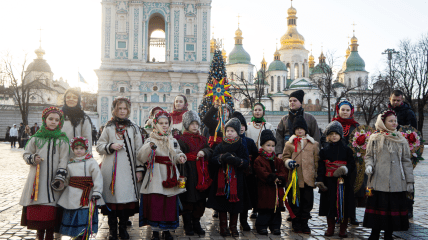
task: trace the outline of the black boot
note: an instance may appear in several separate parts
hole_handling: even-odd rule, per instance
[[[247,210],[243,210],[245,211],[241,212],[239,218],[240,216],[240,224],[241,226],[243,231],[251,231],[251,228],[248,223],[248,212]]]
[[[109,240],[117,240],[117,230],[118,226],[117,217],[112,215],[108,215],[109,234]]]
[[[125,240],[130,239],[130,237],[127,231],[127,223],[129,219],[129,216],[128,216],[121,217],[119,223],[119,238]]]
[[[239,237],[239,233],[237,229],[238,213],[233,213],[235,214],[230,214],[230,230],[232,237]]]
[[[201,236],[205,235],[205,231],[202,229],[200,221],[200,218],[193,218],[192,220],[193,230],[195,233]]]
[[[226,237],[230,236],[230,232],[228,228],[227,213],[228,212],[220,212],[219,215],[219,219],[220,235],[224,237]]]
[[[302,233],[307,234],[311,234],[311,230],[308,225],[308,219],[301,219],[301,225]]]
[[[384,233],[384,240],[392,240],[393,238],[392,233],[393,235],[393,231],[389,230],[385,230]]]
[[[300,221],[300,219],[296,217],[297,218],[292,219],[292,228],[293,232],[298,233],[302,233],[302,229]]]
[[[258,214],[256,213],[258,212],[254,211],[254,208],[250,216],[251,219],[257,219]],[[247,215],[248,217],[248,212]]]
[[[369,236],[368,240],[379,240],[380,236],[380,229],[372,229],[370,237]]]
[[[184,213],[186,214],[182,214],[183,223],[183,227],[187,236],[193,236],[194,234],[194,232],[192,224],[192,218],[190,213]]]
[[[162,234],[165,240],[173,240],[173,238],[170,232],[168,231],[163,231]]]
[[[153,233],[151,239],[154,240],[160,240],[159,233],[158,231],[153,231]]]

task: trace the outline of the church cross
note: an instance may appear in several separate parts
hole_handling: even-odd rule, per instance
[[[40,47],[41,49],[41,42],[42,32],[43,28],[42,30],[40,26],[40,29],[38,29],[40,32],[40,40],[39,38]]]
[[[353,34],[355,37],[355,25],[357,25],[353,22],[352,26],[353,24]]]
[[[238,27],[239,29],[240,22],[240,18],[243,17],[238,14],[237,19],[238,17]]]

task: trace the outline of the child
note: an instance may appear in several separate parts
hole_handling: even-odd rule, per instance
[[[164,110],[160,107],[157,106],[153,108],[149,111],[149,117],[146,121],[144,128],[148,135],[152,132],[154,128],[153,123],[153,119],[156,114],[161,111],[163,111]]]
[[[172,131],[174,136],[176,136],[182,133],[183,129],[183,114],[188,111],[188,105],[187,98],[183,95],[177,95],[175,98],[173,106],[173,111],[169,114],[171,115],[173,124],[172,125]]]
[[[336,220],[340,223],[340,228],[339,237],[346,238],[347,236],[346,230],[347,230],[348,219],[354,210],[354,201],[353,182],[348,174],[355,170],[355,162],[353,156],[353,151],[344,143],[343,126],[337,121],[332,121],[326,128],[324,134],[326,135],[327,141],[324,147],[320,152],[319,157],[320,157],[318,166],[317,177],[315,185],[320,189],[320,198],[319,215],[327,217],[328,228],[324,236],[333,236]],[[337,196],[339,184],[338,183],[339,178],[344,178],[344,209],[342,216],[338,216],[338,211],[337,207],[339,203],[337,202],[338,196]],[[343,217],[343,219],[339,219],[339,217]]]
[[[54,229],[60,221],[58,214],[61,211],[56,207],[64,186],[64,182],[67,175],[67,166],[69,155],[69,140],[66,135],[61,129],[64,123],[64,118],[63,113],[58,107],[49,107],[44,110],[42,114],[43,123],[41,128],[31,137],[26,146],[23,157],[27,164],[30,165],[30,169],[27,180],[24,187],[20,202],[23,207],[21,222],[21,226],[27,226],[28,229],[33,229],[37,230],[37,236],[39,240],[48,239],[53,239]]]
[[[119,223],[119,237],[122,239],[129,239],[127,228],[129,217],[138,212],[139,193],[138,195],[139,183],[142,179],[143,166],[137,165],[136,155],[138,151],[142,146],[142,137],[139,128],[129,118],[131,110],[131,103],[129,99],[125,97],[118,97],[113,101],[112,108],[112,119],[108,121],[101,135],[96,150],[103,157],[102,162],[101,170],[103,177],[103,196],[107,206],[100,209],[103,214],[108,216],[109,234],[109,239],[113,240],[117,239],[117,231]]]
[[[248,192],[245,191],[244,170],[249,166],[249,155],[247,150],[238,134],[241,127],[240,121],[236,118],[233,118],[225,124],[225,135],[222,143],[217,146],[214,151],[213,156],[210,160],[210,171],[217,172],[213,177],[213,183],[208,198],[207,207],[212,208],[219,212],[220,224],[220,233],[223,237],[231,235],[227,227],[227,213],[230,213],[230,230],[233,237],[239,237],[237,226],[238,214],[250,208]]]
[[[89,206],[91,199],[97,200],[97,205],[103,205],[104,203],[102,198],[103,180],[100,169],[97,162],[93,158],[88,149],[91,146],[87,138],[82,137],[76,137],[71,140],[71,147],[74,154],[74,157],[70,159],[67,167],[68,175],[66,181],[66,187],[57,204],[65,209],[63,215],[60,231],[60,234],[66,235],[72,237],[79,237],[76,239],[84,239],[85,235],[81,235],[85,230],[88,224]],[[93,213],[92,232],[97,233],[98,229],[98,209],[96,205]],[[85,234],[92,234],[89,232]]]
[[[291,170],[295,168],[297,163],[299,166],[297,169],[299,192],[300,191],[299,205],[292,203],[292,196],[291,191],[289,192],[288,199],[291,209],[296,216],[296,218],[292,219],[292,227],[294,232],[301,233],[310,234],[311,231],[308,225],[308,221],[311,217],[310,213],[313,208],[313,199],[314,201],[313,189],[315,186],[316,170],[318,166],[318,162],[319,144],[313,138],[308,135],[308,128],[305,119],[300,115],[295,117],[293,124],[293,131],[294,135],[289,139],[285,145],[283,152],[283,160],[286,160],[285,166]],[[289,174],[288,181],[290,182],[293,174]]]
[[[249,193],[252,206],[253,206],[253,213],[257,212],[256,208],[258,199],[257,198],[257,184],[256,177],[253,170],[254,161],[258,156],[258,152],[256,144],[252,138],[246,137],[247,125],[245,117],[239,112],[235,111],[232,116],[235,117],[241,122],[241,128],[239,134],[245,147],[247,148],[249,155],[250,162],[249,167],[245,170],[245,174],[246,188]],[[250,231],[251,229],[248,223],[248,209],[244,209],[244,211],[240,213],[239,219],[241,227],[242,227],[243,231]]]
[[[187,157],[187,162],[180,169],[181,175],[187,178],[186,185],[186,192],[179,195],[183,208],[182,216],[186,235],[192,236],[195,232],[199,235],[205,235],[205,231],[201,227],[200,220],[204,213],[205,209],[207,194],[207,188],[211,185],[212,181],[208,173],[208,160],[212,156],[212,151],[207,144],[207,140],[204,136],[200,135],[199,130],[201,122],[197,112],[190,110],[183,114],[183,124],[184,130],[183,134],[176,137],[183,153],[185,153]]]
[[[275,146],[277,141],[272,132],[273,131],[267,129],[262,131],[260,138],[260,143],[262,147],[259,151],[260,155],[255,159],[254,166],[254,171],[257,177],[258,191],[258,196],[259,198],[257,207],[258,215],[256,223],[257,232],[262,235],[268,235],[267,226],[274,235],[280,235],[281,219],[281,211],[286,210],[283,206],[284,189],[288,176],[288,170],[284,165],[283,161],[275,156]]]
[[[177,163],[185,164],[187,157],[182,152],[176,139],[174,139],[171,133],[172,118],[166,111],[161,111],[153,118],[154,129],[139,152],[137,157],[140,165],[148,165],[148,169],[146,173],[140,190],[141,198],[139,216],[139,226],[150,225],[153,232],[152,240],[159,240],[159,232],[161,229],[166,240],[172,240],[173,238],[168,230],[175,230],[179,226],[178,211],[179,206],[177,196],[187,190],[183,188],[177,188],[179,172],[176,166]]]
[[[219,123],[218,108],[219,108],[221,104],[218,100],[217,102],[214,102],[214,104],[206,114],[202,120],[209,132],[209,143],[210,147],[214,150],[216,146],[222,142],[223,133],[221,132],[217,132],[217,138],[215,138],[217,127]],[[228,120],[232,113],[232,109],[229,105],[225,104],[222,107],[225,120],[226,121]]]
[[[248,128],[246,131],[247,136],[255,141],[258,149],[261,147],[260,139],[262,131],[267,129],[272,130],[273,128],[272,124],[267,122],[266,121],[264,117],[265,113],[265,108],[263,104],[261,103],[256,103],[253,108],[253,117],[251,118],[251,122],[248,123]]]
[[[367,150],[365,158],[366,169],[366,173],[369,177],[368,186],[372,194],[368,194],[363,226],[369,228],[373,228],[369,239],[379,239],[380,231],[384,229],[384,239],[393,239],[392,236],[393,231],[407,231],[409,227],[408,210],[406,204],[406,192],[413,192],[414,179],[412,162],[410,158],[410,153],[409,146],[407,141],[400,132],[396,131],[397,123],[397,118],[394,111],[388,110],[379,115],[375,124],[377,132],[371,135],[367,146]]]

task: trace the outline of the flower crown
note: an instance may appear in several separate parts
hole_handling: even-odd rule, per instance
[[[396,115],[395,111],[391,110],[388,110],[384,111],[381,115],[381,120],[384,121],[385,121],[385,120],[388,116],[392,115],[396,116]]]
[[[170,114],[168,112],[161,110],[163,111],[158,112],[155,116],[153,120],[153,121],[156,125],[158,123],[158,119],[163,116],[167,118],[170,124],[172,120],[172,119]]]
[[[120,101],[126,101],[129,105],[130,106],[131,106],[131,102],[129,98],[125,97],[119,97],[115,98],[113,102],[112,107],[115,108],[117,103]]]
[[[52,106],[47,108],[42,112],[42,119],[43,123],[46,123],[46,120],[48,116],[52,113],[57,113],[60,117],[60,121],[58,127],[61,129],[63,125],[64,121],[64,115],[62,110],[57,107]]]
[[[85,148],[87,151],[89,147],[89,143],[88,139],[87,139],[83,137],[75,137],[70,141],[71,143],[71,148],[74,150],[76,146],[81,146]]]

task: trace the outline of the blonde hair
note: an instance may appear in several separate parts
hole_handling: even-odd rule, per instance
[[[112,115],[116,117],[117,117],[117,114],[119,107],[120,104],[125,103],[127,108],[127,115],[126,117],[128,118],[131,112],[130,105],[127,101],[123,100],[119,100],[116,104],[112,112]]]

